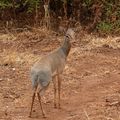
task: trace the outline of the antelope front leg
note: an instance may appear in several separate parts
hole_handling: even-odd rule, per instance
[[[60,96],[61,92],[61,81],[60,74],[57,75],[58,79],[58,108],[61,108],[60,103],[60,101],[61,97],[60,99],[61,94]]]
[[[54,76],[53,79],[54,92],[54,108],[57,108],[56,101],[56,90],[57,92],[56,85],[56,76]]]

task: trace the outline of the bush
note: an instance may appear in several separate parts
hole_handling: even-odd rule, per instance
[[[112,31],[113,27],[113,25],[109,23],[102,21],[104,22],[100,22],[97,26],[96,29],[97,27],[98,31],[106,33],[110,33]]]
[[[90,30],[97,30],[100,32],[107,33],[105,34],[112,33],[119,33],[120,31],[120,0],[50,0],[50,5],[49,7],[51,11],[51,15],[59,17],[59,16],[64,17],[64,7],[66,7],[67,15],[68,20],[70,17],[73,18],[74,21],[79,22],[80,22],[83,27],[87,28],[89,26],[91,27]],[[0,0],[0,20],[3,21],[7,21],[12,18],[12,19],[16,18],[19,22],[19,19],[24,22],[26,20],[28,24],[31,21],[35,21],[34,18],[35,14],[38,13],[37,19],[43,18],[44,14],[43,0],[4,0]],[[15,15],[18,17],[14,17],[13,12],[17,14]],[[63,6],[63,3],[66,3],[66,6]],[[23,15],[24,17],[25,19],[23,19]],[[23,14],[18,14],[21,13]]]

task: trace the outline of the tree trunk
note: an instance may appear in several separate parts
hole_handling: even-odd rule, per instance
[[[15,2],[16,1],[12,0],[13,8],[14,20],[15,21],[16,21],[16,17],[15,8]]]
[[[50,17],[49,6],[50,0],[46,1],[45,1],[44,5],[45,15],[45,25],[47,29],[50,29]]]
[[[9,23],[10,21],[10,23],[14,23],[15,26],[16,24],[16,19],[15,6],[15,2],[16,1],[12,0],[13,8],[13,12],[14,18],[11,20],[7,22]],[[12,25],[13,24],[11,24],[11,25]]]
[[[65,13],[64,18],[67,19],[67,0],[63,2],[65,3],[63,5],[64,11],[64,15]]]
[[[38,8],[37,3],[36,1],[35,13],[35,26],[39,25],[38,24]]]

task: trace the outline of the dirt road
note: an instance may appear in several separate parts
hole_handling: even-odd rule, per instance
[[[83,45],[79,45],[76,43],[77,45],[72,46],[72,49],[69,55],[66,66],[64,72],[62,76],[63,81],[62,82],[62,98],[61,102],[62,108],[60,109],[54,109],[53,102],[53,87],[52,82],[49,88],[45,94],[43,101],[43,105],[47,116],[46,120],[120,120],[120,49],[114,49],[107,47],[99,47],[89,50]],[[23,33],[25,34],[20,34],[16,36],[11,37],[11,36],[2,35],[3,38],[0,39],[0,120],[43,120],[40,107],[37,98],[36,98],[32,115],[32,119],[28,117],[30,111],[30,107],[32,95],[32,90],[31,83],[29,75],[30,68],[33,63],[39,58],[59,46],[61,41],[62,37],[58,37],[52,36],[48,38],[46,35],[41,34],[40,39],[36,39],[36,33],[31,33],[27,34]],[[54,40],[54,44],[50,41],[50,40]]]

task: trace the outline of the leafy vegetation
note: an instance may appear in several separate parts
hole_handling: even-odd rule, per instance
[[[0,9],[6,9],[4,8],[12,7],[12,3],[8,0],[1,0],[0,3]]]
[[[80,22],[83,27],[88,27],[88,30],[95,31],[103,32],[107,34],[110,33],[119,33],[120,31],[120,0],[0,0],[0,10],[1,8],[0,15],[0,21],[7,21],[12,19],[14,20],[15,18],[17,22],[20,18],[22,22],[26,21],[32,25],[34,20],[34,17],[36,17],[37,21],[41,21],[41,18],[44,18],[44,4],[49,4],[50,16],[55,16],[55,18],[58,18],[59,16],[68,20],[71,18],[75,20],[76,22]],[[18,22],[18,24],[19,26],[19,22]],[[23,17],[24,15],[24,19]]]

